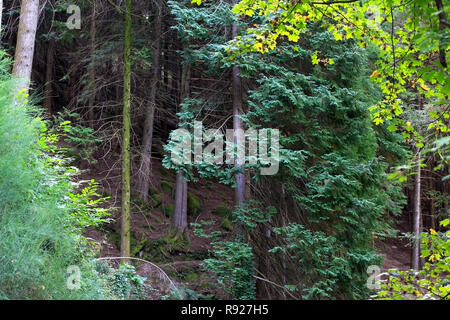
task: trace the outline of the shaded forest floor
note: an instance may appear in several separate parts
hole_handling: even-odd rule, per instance
[[[375,245],[378,253],[384,255],[384,263],[382,267],[382,272],[392,269],[406,270],[410,269],[411,249],[408,243],[408,240],[400,236],[404,233],[410,232],[408,218],[402,215],[399,222],[393,227],[398,230],[397,237],[393,238],[389,238],[383,241],[377,240],[375,241]]]
[[[195,236],[191,227],[187,235],[188,241],[176,237],[171,231],[171,223],[173,212],[176,175],[162,167],[160,159],[152,162],[151,196],[149,204],[143,203],[133,194],[131,201],[131,256],[148,261],[160,267],[177,286],[183,289],[186,298],[194,298],[189,295],[195,294],[197,298],[208,298],[221,299],[226,298],[225,292],[216,287],[214,275],[205,272],[201,266],[201,262],[209,256],[209,252],[212,248],[209,239]],[[105,159],[100,159],[97,164],[88,166],[88,170],[79,177],[80,181],[94,179],[101,184],[100,194],[111,198],[104,205],[117,208],[112,212],[112,221],[99,227],[88,230],[85,235],[99,244],[96,249],[101,257],[107,258],[120,257],[120,218],[121,180],[119,164]],[[197,182],[189,182],[188,192],[195,202],[199,201],[195,205],[198,210],[195,215],[188,216],[188,224],[198,223],[202,220],[215,222],[207,231],[220,231],[224,239],[231,234],[228,223],[224,222],[226,213],[230,213],[233,206],[233,189],[218,183],[211,183],[201,179]],[[152,287],[162,294],[171,294],[167,290],[170,286],[165,281],[161,282],[160,272],[153,265],[140,261],[133,261],[138,274],[147,278]],[[116,268],[119,263],[119,259],[110,259],[110,264]]]
[[[226,294],[217,287],[214,275],[204,271],[200,263],[208,257],[211,248],[210,240],[195,236],[191,227],[188,232],[188,241],[174,237],[170,230],[171,218],[173,213],[175,182],[175,174],[162,167],[160,160],[154,159],[152,163],[152,172],[151,187],[152,199],[150,204],[145,204],[132,195],[131,224],[131,252],[134,257],[153,263],[163,270],[176,286],[183,289],[185,294],[184,298],[205,298],[222,299],[227,298]],[[101,185],[100,193],[111,198],[105,205],[117,208],[111,215],[112,221],[98,228],[88,230],[85,235],[99,244],[96,248],[100,257],[111,258],[110,263],[117,268],[120,260],[113,257],[120,257],[120,218],[121,180],[120,163],[103,158],[98,160],[97,164],[88,166],[87,170],[80,176],[80,180],[96,179]],[[188,192],[198,200],[198,207],[199,211],[197,215],[188,217],[188,224],[201,222],[201,220],[214,221],[214,225],[207,231],[220,231],[225,239],[231,234],[231,230],[227,227],[223,213],[224,208],[232,209],[233,205],[233,190],[225,185],[200,180],[196,182],[189,182]],[[409,269],[410,250],[405,239],[399,237],[382,241],[375,240],[377,252],[385,256],[382,272],[392,268],[404,270]],[[138,274],[147,278],[149,283],[160,295],[150,295],[149,298],[157,299],[166,294],[170,296],[168,280],[161,281],[161,272],[152,264],[136,260],[134,264]],[[399,234],[409,231],[407,217],[394,227],[399,230]]]

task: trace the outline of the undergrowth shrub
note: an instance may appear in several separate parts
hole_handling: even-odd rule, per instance
[[[118,269],[113,268],[104,262],[97,262],[95,267],[97,272],[101,275],[101,280],[103,284],[104,292],[107,297],[111,299],[145,299],[145,293],[152,290],[145,282],[146,278],[138,275],[134,267],[129,264],[121,264]]]
[[[95,185],[90,185],[79,194],[77,192],[78,184],[74,183],[73,177],[79,170],[68,165],[68,161],[56,145],[59,135],[49,132],[45,123],[38,117],[39,111],[30,105],[27,94],[21,92],[16,95],[14,81],[9,77],[10,60],[0,51],[0,240],[0,299],[98,299],[107,298],[100,274],[94,268],[94,253],[87,240],[82,234],[84,228],[105,221],[107,212],[93,207],[103,200],[92,200],[96,196]],[[70,266],[76,266],[80,272],[80,287],[75,289],[68,286]]]
[[[256,289],[254,275],[254,260],[253,249],[249,244],[239,241],[227,241],[221,240],[222,233],[219,231],[212,231],[211,229],[213,222],[201,220],[200,223],[190,223],[194,230],[194,234],[199,237],[208,238],[212,240],[211,244],[213,248],[210,252],[211,257],[204,260],[202,264],[205,271],[214,273],[217,279],[217,285],[235,300],[250,300],[255,299]]]
[[[274,229],[275,234],[282,236],[286,240],[286,244],[282,246],[278,246],[270,250],[271,253],[275,253],[280,252],[287,255],[296,260],[301,267],[296,272],[304,274],[305,282],[301,291],[302,299],[330,299],[339,282],[348,282],[351,278],[351,270],[348,259],[343,255],[338,255],[336,247],[336,239],[321,232],[313,232],[298,224],[292,223],[285,227]],[[298,284],[286,285],[287,289],[294,292],[299,291]]]
[[[447,230],[439,232],[433,229],[426,233],[421,233],[421,258],[425,259],[424,266],[419,270],[412,270],[404,271],[393,269],[389,270],[387,279],[383,280],[381,284],[380,289],[375,298],[381,300],[450,300],[450,231],[448,227],[450,223],[450,219],[445,219],[439,224]]]
[[[235,300],[250,300],[255,299],[255,281],[253,277],[254,272],[253,267],[253,256],[252,247],[245,243],[234,241],[221,241],[212,243],[213,248],[212,253],[213,257],[203,261],[203,265],[206,271],[216,273],[218,284],[222,286],[226,293],[230,294]]]
[[[84,161],[91,164],[94,164],[98,161],[91,156],[96,149],[97,144],[103,141],[95,135],[93,129],[88,127],[83,126],[77,123],[81,118],[78,113],[71,112],[65,108],[64,111],[60,112],[52,118],[53,128],[56,128],[56,131],[64,133],[64,141],[69,144],[67,151],[77,162]]]

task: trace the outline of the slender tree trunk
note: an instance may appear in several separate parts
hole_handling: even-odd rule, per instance
[[[177,172],[176,186],[175,201],[174,216],[173,223],[174,229],[178,232],[182,232],[184,233],[187,228],[187,197],[188,189],[187,182],[184,178],[182,171],[181,170]],[[187,64],[183,66],[181,85],[181,103],[187,97],[189,96],[190,88],[190,68]]]
[[[412,269],[418,270],[420,266],[420,244],[421,222],[421,181],[420,152],[418,148],[417,153],[417,159],[418,163],[417,168],[417,173],[415,177],[414,192],[414,198],[413,221],[413,230],[414,240],[412,254],[412,258],[411,265]]]
[[[121,237],[121,257],[130,257],[130,129],[131,123],[130,119],[131,99],[131,62],[130,58],[131,52],[131,0],[126,0],[125,27],[124,50],[124,73],[123,114],[122,159],[122,202]],[[127,262],[126,258],[121,262]]]
[[[436,225],[435,208],[435,200],[433,196],[429,196],[429,205],[430,227],[434,229],[436,229]],[[437,187],[434,182],[434,178],[431,176],[426,180],[429,182],[428,185],[427,190],[437,190]],[[431,167],[436,167],[436,162],[435,164],[434,158],[430,164]],[[422,230],[424,230],[423,226],[422,225]]]
[[[3,4],[3,0],[0,0],[0,34],[1,36],[2,24],[2,20]]]
[[[241,81],[240,70],[238,66],[233,66],[232,73],[233,118],[234,140],[234,146],[245,146],[245,139],[243,122],[240,117],[243,113],[242,90],[242,85]],[[245,201],[246,190],[245,174],[243,170],[244,163],[237,154],[234,163],[234,167],[239,170],[236,174],[235,202],[235,206],[242,206]],[[237,240],[243,240],[244,236],[242,226],[239,222],[234,229],[234,234]],[[239,29],[237,22],[233,22],[232,29],[232,38],[237,38]],[[233,4],[237,4],[238,0],[233,0]]]
[[[39,9],[39,0],[22,0],[19,25],[18,29],[16,49],[15,54],[13,70],[13,76],[24,80],[19,84],[18,91],[25,89],[28,90],[31,77],[33,59],[35,43],[35,39],[38,21]]]
[[[184,178],[182,171],[178,171],[176,178],[176,189],[175,198],[174,221],[174,229],[179,232],[183,232],[184,233],[188,226],[187,223],[187,182]]]
[[[95,118],[94,113],[94,106],[96,93],[95,82],[95,54],[96,32],[96,11],[95,0],[92,4],[92,10],[90,30],[91,39],[90,40],[90,51],[91,61],[88,69],[89,79],[89,90],[88,111],[88,115],[89,125],[92,129],[94,126],[94,122]]]
[[[54,59],[54,51],[55,41],[54,39],[50,39],[48,44],[46,62],[46,71],[45,90],[44,88],[45,94],[44,101],[43,105],[45,110],[47,111],[50,116],[52,113],[53,91],[53,81]]]
[[[285,217],[287,216],[288,209],[286,195],[286,189],[284,184],[282,182],[281,187],[281,202],[282,210],[280,210],[282,215],[282,225],[285,226],[287,225],[287,221]],[[285,252],[281,251],[282,259],[282,284],[287,284],[286,276],[287,272],[286,268],[287,264],[286,262],[287,258]],[[286,301],[286,292],[287,291],[283,290],[283,297]]]
[[[155,36],[155,43],[153,59],[153,72],[150,90],[149,103],[145,121],[144,129],[142,153],[139,166],[137,186],[140,198],[146,202],[148,199],[148,191],[150,182],[151,166],[151,155],[153,134],[155,107],[156,109],[156,92],[161,73],[160,70],[161,35],[162,25],[162,11],[159,3],[155,3],[158,8],[156,15],[154,38]]]
[[[233,96],[233,128],[235,133],[234,140],[235,146],[244,143],[245,146],[245,137],[243,133],[243,123],[240,117],[243,113],[242,100],[242,87],[241,83],[240,70],[238,66],[234,66],[232,70]],[[244,204],[245,198],[245,176],[244,172],[240,172],[236,174],[235,204],[235,205],[240,206]],[[238,34],[238,27],[236,22],[233,22],[232,33],[234,39]],[[237,156],[234,164],[235,168],[242,168],[244,164]]]

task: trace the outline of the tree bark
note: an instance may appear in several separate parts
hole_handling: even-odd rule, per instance
[[[421,222],[421,181],[420,152],[418,148],[417,153],[417,159],[418,163],[417,168],[417,173],[415,177],[414,192],[414,198],[413,221],[413,232],[414,238],[412,254],[412,258],[411,265],[412,269],[418,270],[420,266],[420,244]]]
[[[14,77],[22,79],[17,88],[19,91],[24,89],[28,90],[31,77],[33,59],[35,43],[35,39],[38,21],[39,9],[39,0],[22,0],[19,25],[18,30],[16,48],[14,60],[13,73],[12,71]]]
[[[90,42],[90,51],[91,61],[88,69],[89,79],[89,84],[88,82],[89,90],[88,111],[88,115],[89,125],[92,129],[94,126],[94,122],[95,118],[94,113],[94,106],[96,93],[95,82],[95,54],[96,32],[96,13],[95,0],[92,4],[92,10],[90,30],[91,37]]]
[[[130,58],[131,54],[131,0],[126,0],[125,25],[124,52],[124,68],[123,119],[122,152],[122,201],[121,234],[121,257],[130,257],[130,129],[131,123],[130,119],[131,99],[131,62]],[[128,259],[123,259],[121,263],[128,262]]]
[[[235,146],[245,142],[245,137],[243,134],[243,123],[240,117],[243,113],[242,92],[242,87],[240,74],[240,70],[238,66],[233,66],[232,71],[233,108],[233,127],[235,134],[234,138],[234,142]],[[240,172],[236,174],[235,203],[236,206],[240,206],[244,204],[245,198],[245,176],[244,172]],[[234,167],[241,170],[244,164],[239,158],[240,157],[235,157]],[[232,36],[233,38],[237,37],[238,33],[238,26],[236,22],[233,22],[232,31]],[[233,3],[238,3],[234,0]]]
[[[184,233],[187,228],[187,197],[188,189],[187,182],[184,178],[183,173],[180,169],[177,173],[176,185],[175,202],[173,226],[176,231]],[[190,88],[190,67],[187,65],[183,65],[182,77],[181,82],[181,102],[189,96]]]
[[[184,233],[188,226],[187,221],[187,182],[184,178],[182,171],[178,171],[176,178],[176,191],[175,198],[174,221],[174,229],[178,232]]]
[[[242,85],[241,81],[240,70],[238,66],[233,66],[232,71],[233,118],[234,140],[234,146],[238,146],[243,145],[245,148],[245,139],[243,122],[240,117],[243,113],[242,90]],[[235,155],[234,166],[238,170],[236,174],[235,202],[235,206],[242,206],[245,201],[246,190],[245,174],[243,170],[244,164],[238,155]],[[239,222],[234,229],[235,238],[239,241],[243,240],[244,236],[242,226]],[[234,21],[232,27],[232,38],[236,38],[238,35],[238,26],[236,21]],[[233,4],[237,4],[238,0],[233,0]]]
[[[45,88],[44,90],[45,94],[44,101],[43,105],[45,110],[46,110],[50,116],[52,113],[53,91],[53,81],[54,59],[54,51],[55,41],[54,39],[50,39],[48,44],[46,62],[46,73]]]
[[[157,88],[161,73],[160,70],[161,35],[162,25],[162,11],[159,3],[156,3],[157,9],[155,24],[155,30],[154,34],[155,38],[155,43],[153,59],[153,71],[151,85],[150,89],[149,104],[146,115],[144,128],[142,152],[139,168],[138,175],[137,187],[140,198],[146,202],[148,199],[148,191],[150,182],[151,166],[151,155],[153,134],[155,107],[156,109],[156,96]]]
[[[3,4],[3,0],[0,0],[0,34],[1,36],[2,24],[2,20]]]

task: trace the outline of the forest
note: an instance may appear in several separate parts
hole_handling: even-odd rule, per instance
[[[450,300],[450,112],[449,108],[450,2],[443,0],[0,0],[0,300]]]

